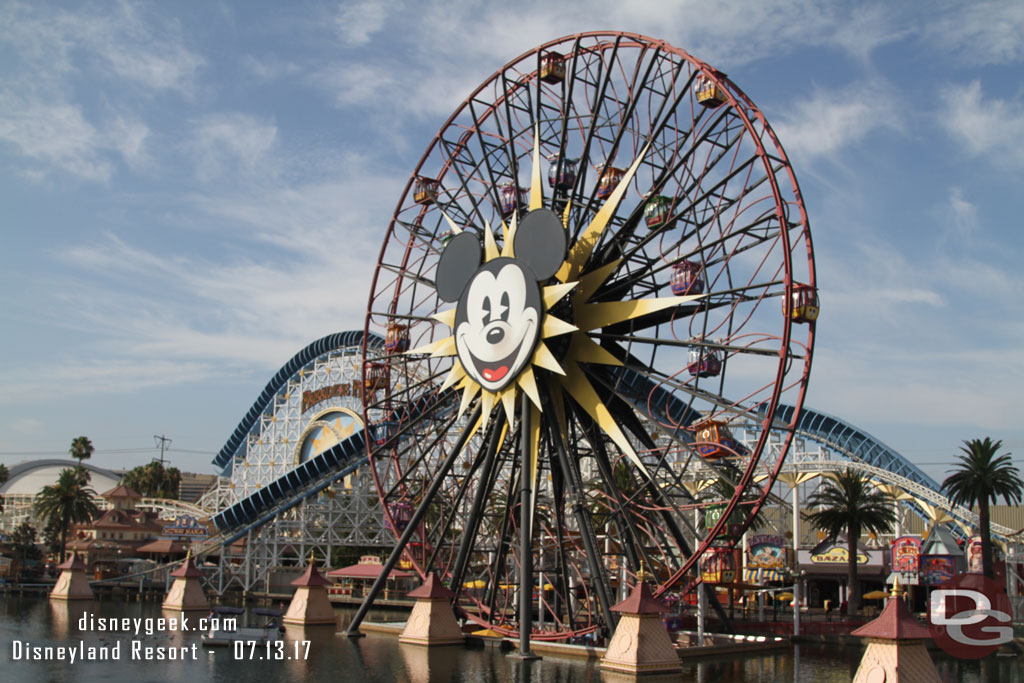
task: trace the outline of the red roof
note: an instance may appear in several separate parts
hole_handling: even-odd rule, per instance
[[[191,555],[188,555],[181,567],[170,573],[170,576],[177,577],[199,577],[203,575],[195,565]]]
[[[140,552],[162,554],[178,554],[185,553],[188,548],[188,544],[181,541],[166,539],[159,539],[140,546],[135,551]]]
[[[852,631],[851,635],[893,640],[932,639],[929,629],[910,614],[903,599],[896,597],[889,597],[882,613],[874,620]]]
[[[330,571],[327,575],[332,577],[374,579],[378,577],[383,568],[383,564],[356,564]],[[389,574],[389,578],[404,578],[413,575],[408,572],[393,569]]]
[[[300,586],[328,586],[333,585],[332,582],[322,576],[317,569],[315,562],[310,562],[305,573],[297,579],[291,581],[291,585]]]
[[[82,559],[78,556],[76,552],[72,552],[70,556],[68,556],[64,562],[57,566],[57,569],[64,570],[85,570],[86,566]]]
[[[445,587],[435,572],[431,572],[424,583],[419,587],[409,592],[406,597],[431,599],[438,598],[451,598],[455,596],[455,593]]]
[[[121,498],[141,499],[142,495],[135,490],[123,484],[119,484],[119,485],[101,494],[101,497],[110,499]]]
[[[611,608],[614,611],[631,614],[656,614],[672,611],[663,602],[653,597],[647,585],[643,582],[639,582],[634,588],[629,597]]]

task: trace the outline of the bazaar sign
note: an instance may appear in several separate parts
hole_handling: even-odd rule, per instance
[[[780,536],[762,534],[753,536],[748,543],[748,567],[763,568],[779,568],[785,566],[786,552],[784,539]]]
[[[837,544],[827,546],[817,553],[811,555],[811,562],[817,564],[844,564],[848,562],[849,558],[849,554],[847,548]],[[858,551],[857,556],[857,560],[858,564],[867,564],[869,559],[867,554]]]
[[[915,573],[919,572],[920,561],[921,539],[915,536],[902,536],[893,540],[891,548],[891,568],[893,572],[906,573]]]
[[[161,533],[164,537],[189,538],[204,538],[208,536],[208,530],[206,526],[198,522],[197,518],[187,515],[178,515],[172,524],[163,527]]]

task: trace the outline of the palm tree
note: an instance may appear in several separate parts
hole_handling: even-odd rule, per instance
[[[814,492],[807,502],[809,506],[822,508],[807,515],[808,520],[826,533],[827,537],[833,541],[842,534],[846,535],[848,555],[847,577],[848,581],[848,608],[850,614],[857,614],[860,606],[860,589],[858,577],[858,539],[864,531],[882,534],[890,531],[895,520],[895,513],[888,497],[858,473],[849,468],[834,475],[828,483]]]
[[[36,515],[43,519],[48,523],[57,522],[60,526],[60,561],[64,562],[67,535],[70,524],[77,522],[89,523],[99,512],[93,499],[96,494],[92,489],[86,486],[87,480],[82,475],[83,470],[67,468],[61,471],[57,481],[54,485],[45,486],[36,497],[34,508]]]
[[[94,446],[88,437],[84,436],[79,436],[72,441],[69,452],[72,457],[78,459],[80,468],[84,459],[89,459],[94,451]]]
[[[954,473],[945,479],[942,485],[953,503],[970,507],[978,506],[979,516],[979,530],[982,542],[982,557],[983,575],[993,579],[991,534],[990,529],[990,502],[995,503],[1000,495],[1010,504],[1020,504],[1024,493],[1024,483],[1021,479],[1019,470],[1011,464],[1011,454],[996,455],[1002,445],[1001,441],[994,442],[988,437],[963,442],[963,455],[958,456]]]

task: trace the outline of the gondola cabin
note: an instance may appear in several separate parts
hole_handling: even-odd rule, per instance
[[[695,435],[695,447],[698,454],[706,460],[715,460],[740,454],[743,448],[732,435],[725,421],[711,419],[703,421],[694,427]]]
[[[695,346],[690,348],[688,355],[688,365],[687,369],[689,374],[694,377],[712,377],[717,376],[721,373],[722,364],[721,360],[716,350]]]
[[[644,210],[644,218],[646,223],[649,228],[655,228],[666,224],[669,217],[671,205],[671,198],[660,195],[655,195],[647,198]]]
[[[819,314],[819,303],[816,290],[813,286],[804,284],[794,284],[791,299],[791,305],[790,314],[792,321],[800,323],[807,323],[814,322],[817,318]]]
[[[374,441],[377,446],[383,446],[397,432],[397,423],[385,420],[378,422],[373,425],[373,429]]]
[[[371,394],[386,385],[387,379],[387,367],[386,363],[380,362],[369,362],[366,367],[364,381],[364,391],[366,395]]]
[[[736,572],[736,566],[733,549],[713,547],[708,549],[708,555],[701,561],[701,577],[704,582],[710,584],[729,584],[735,582]]]
[[[385,340],[385,348],[390,353],[403,353],[409,349],[409,337],[408,326],[395,323],[388,324]]]
[[[434,179],[419,177],[415,180],[414,189],[414,202],[418,204],[425,205],[434,202],[437,196],[439,188],[439,182]]]
[[[527,204],[526,189],[518,187],[516,183],[505,183],[498,186],[501,214],[503,218],[509,218],[517,209],[521,209]]]
[[[565,70],[564,57],[560,52],[550,51],[543,55],[541,63],[540,76],[541,80],[550,84],[557,84],[563,82],[565,75]]]
[[[596,193],[598,198],[603,199],[607,199],[613,192],[625,174],[625,170],[604,164],[600,169],[600,174]]]
[[[575,185],[579,160],[575,159],[565,158],[560,160],[559,156],[557,154],[547,157],[550,164],[549,168],[548,177],[549,185],[558,191],[566,191],[571,189]]]
[[[671,291],[675,296],[694,295],[702,294],[704,290],[703,267],[702,263],[691,261],[684,261],[673,266],[670,282]]]
[[[392,522],[396,531],[402,532],[407,528],[413,514],[413,506],[408,502],[402,501],[387,505],[389,510]]]
[[[701,105],[708,108],[718,107],[726,101],[726,97],[724,93],[710,77],[702,76],[696,80],[694,86],[697,102]]]

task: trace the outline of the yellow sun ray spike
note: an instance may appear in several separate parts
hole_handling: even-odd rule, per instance
[[[489,222],[485,222],[484,231],[485,261],[490,261],[498,257],[499,253]]]
[[[481,391],[481,403],[483,426],[486,429],[497,397],[496,394],[486,390]]]
[[[539,124],[536,124],[534,132],[534,144],[532,165],[529,210],[532,211],[543,207],[543,199],[541,175],[540,158]]]
[[[514,257],[514,248],[513,243],[519,215],[518,208],[514,213],[511,222],[507,227],[504,221],[502,223],[503,231],[503,242],[501,256],[510,258]]]
[[[531,365],[549,370],[563,376],[565,371],[547,347],[543,342],[539,342],[535,350],[531,361]]]
[[[428,354],[433,357],[450,356],[456,355],[456,349],[454,336],[449,336],[435,341],[429,344],[418,347],[405,352],[407,355],[420,354]]]
[[[500,391],[498,395],[506,416],[506,423],[513,423],[515,412],[515,401],[516,393],[514,387],[507,387]]]
[[[544,309],[547,310],[561,299],[570,291],[577,286],[578,282],[572,282],[561,284],[543,287],[542,296]]]
[[[455,223],[441,207],[435,203],[452,230],[453,234],[458,234],[462,232],[462,229],[455,224]]]
[[[520,373],[516,380],[517,384],[530,399],[537,408],[541,407],[540,399],[535,376],[532,368],[528,364]]]
[[[531,503],[530,518],[530,533],[532,534],[534,514],[536,509],[538,496],[537,493],[537,484],[539,449],[539,440],[541,428],[540,421],[540,412],[536,407],[531,405],[530,407],[531,415],[530,425],[529,444],[530,451],[529,456],[529,467],[530,485],[533,492]]]
[[[573,334],[568,356],[572,358],[577,362],[585,362],[604,365],[621,366],[622,362],[605,349],[588,337],[585,333],[578,332]]]
[[[650,146],[649,142],[640,153],[607,200],[602,206],[594,218],[574,245],[567,260],[556,274],[556,278],[560,281],[565,282],[578,276],[609,222],[614,215],[633,177]]]
[[[433,319],[442,324],[446,325],[451,328],[454,328],[455,324],[456,308],[452,308],[444,311],[441,311],[430,316]]]
[[[468,376],[459,383],[458,388],[463,389],[458,415],[460,418],[464,413],[481,388],[480,385],[473,381],[472,382]]]
[[[580,368],[572,363],[567,369],[567,375],[562,381],[566,389],[574,399],[612,440],[625,455],[650,479],[650,474],[622,431]]]
[[[541,331],[540,338],[544,339],[569,333],[578,330],[577,326],[568,323],[548,313],[544,318]]]
[[[588,331],[640,317],[655,312],[700,299],[707,295],[700,295],[678,296],[639,300],[604,302],[583,305],[576,310],[575,322],[581,331]]]
[[[587,301],[598,289],[617,269],[623,259],[618,259],[579,277],[579,287],[574,294],[574,302],[581,304]]]
[[[438,392],[442,392],[467,377],[467,374],[460,361],[456,359],[447,377]]]

